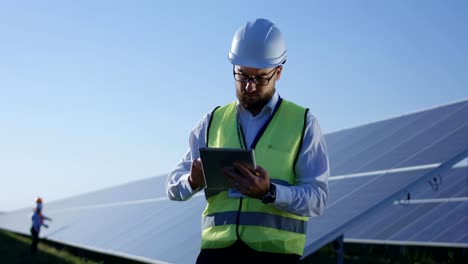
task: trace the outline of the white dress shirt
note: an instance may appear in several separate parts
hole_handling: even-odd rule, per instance
[[[330,174],[328,157],[326,143],[323,136],[317,119],[308,111],[305,131],[303,139],[295,169],[296,172],[295,185],[291,186],[287,186],[276,183],[276,200],[272,205],[282,210],[301,216],[318,216],[323,212],[328,198],[328,179]],[[183,157],[181,161],[168,176],[166,185],[166,189],[169,199],[181,201],[187,200],[200,190],[192,190],[188,180],[192,161],[199,158],[199,148],[207,146],[206,137],[209,122],[211,117],[211,113],[207,113],[192,130],[189,137],[189,148]],[[236,107],[247,146],[250,146],[259,131],[270,116],[279,100],[279,96],[276,91],[273,97],[258,115],[254,116],[244,108],[238,102]]]

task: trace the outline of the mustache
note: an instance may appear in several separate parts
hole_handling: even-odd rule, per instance
[[[259,91],[256,90],[252,92],[247,92],[245,89],[241,91],[241,94],[244,95],[250,95],[248,94],[258,95],[260,94]]]

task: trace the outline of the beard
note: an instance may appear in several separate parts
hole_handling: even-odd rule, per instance
[[[238,90],[237,95],[237,96],[241,105],[247,110],[252,113],[258,114],[274,95],[275,89],[273,89],[269,91],[262,94],[255,93],[251,94],[248,93],[243,90],[239,92]]]

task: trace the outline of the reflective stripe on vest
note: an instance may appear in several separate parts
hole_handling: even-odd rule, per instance
[[[306,227],[307,221],[289,218],[271,214],[259,212],[242,212],[242,215],[239,219],[239,224],[241,225],[262,226],[301,234],[305,234]],[[221,212],[206,216],[203,219],[202,228],[205,229],[211,227],[223,225],[236,224],[237,211],[232,211],[228,212]]]
[[[278,253],[303,254],[308,217],[295,215],[278,209],[273,205],[265,205],[256,199],[248,198],[230,198],[227,191],[212,191],[205,188],[205,195],[207,199],[207,205],[203,213],[202,248],[220,248],[229,246],[238,239],[236,231],[237,226],[239,238],[255,250]],[[273,113],[272,117],[261,131],[252,146],[255,150],[255,156],[257,163],[266,169],[269,173],[271,181],[284,185],[295,185],[295,175],[294,168],[304,132],[307,109],[285,100],[279,100],[279,105]],[[243,135],[238,135],[238,123],[236,117],[236,103],[234,102],[228,105],[218,108],[213,111],[208,130],[207,141],[209,147],[223,147],[240,148],[243,144]]]

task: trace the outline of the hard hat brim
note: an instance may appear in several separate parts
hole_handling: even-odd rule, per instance
[[[228,60],[231,64],[241,66],[260,69],[268,68],[272,68],[278,66],[282,64],[286,61],[286,49],[283,54],[280,57],[271,59],[263,59],[260,61],[256,58],[251,58],[239,56],[235,54],[230,51],[228,55]]]

